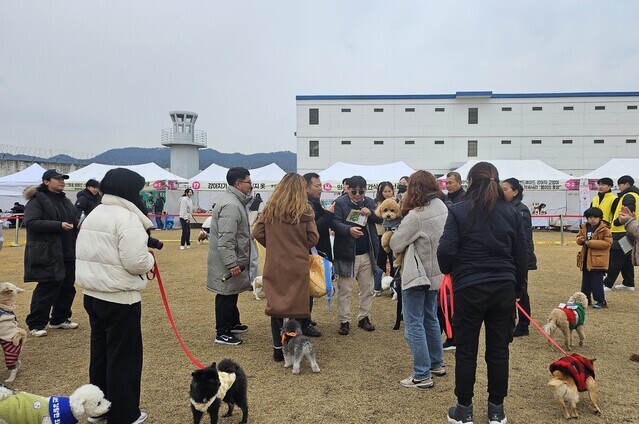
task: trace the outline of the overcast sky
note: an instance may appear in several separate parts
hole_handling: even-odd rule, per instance
[[[71,152],[98,153],[120,146],[160,147],[160,131],[171,126],[169,110],[187,110],[199,113],[196,129],[207,131],[209,147],[222,151],[248,153],[295,149],[295,96],[301,94],[428,94],[485,89],[497,93],[600,91],[639,91],[639,1],[412,1],[390,0],[254,1],[74,0],[0,1],[0,145],[25,146]]]

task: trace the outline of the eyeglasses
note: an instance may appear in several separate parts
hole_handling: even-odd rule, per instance
[[[355,196],[356,195],[361,195],[365,194],[365,190],[350,190],[351,195]]]
[[[252,181],[250,180],[246,181],[238,181],[239,183],[243,183],[252,184]]]

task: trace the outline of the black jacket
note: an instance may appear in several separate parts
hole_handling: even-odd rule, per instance
[[[329,260],[333,261],[333,256],[330,238],[330,226],[333,220],[334,214],[324,209],[319,200],[308,196],[308,200],[312,207],[315,215],[315,221],[319,235],[319,240],[316,246],[317,250],[326,254]]]
[[[522,294],[528,266],[526,241],[521,214],[506,202],[499,199],[486,225],[480,210],[474,211],[475,220],[469,219],[467,215],[468,201],[458,203],[450,209],[443,235],[440,239],[437,253],[440,270],[445,274],[452,274],[453,290],[457,291],[472,285],[491,282],[513,282],[518,299]]]
[[[94,195],[86,188],[79,192],[76,199],[75,206],[77,210],[77,219],[79,219],[83,211],[85,214],[87,217],[91,211],[100,204],[100,200],[99,195]]]
[[[62,229],[62,222],[77,224],[76,217],[76,210],[73,204],[64,193],[54,193],[42,186],[28,188],[25,192],[25,197],[29,200],[25,207],[26,243],[24,259],[24,282],[62,281],[65,277],[65,270],[64,261],[75,261],[75,250],[76,230],[66,231]]]
[[[528,270],[537,270],[537,263],[536,256],[534,252],[534,244],[532,232],[532,227],[531,214],[529,208],[519,200],[516,199],[510,204],[521,213],[523,222],[524,232],[526,236],[528,256]]]
[[[464,189],[460,187],[460,189],[455,192],[451,193],[450,192],[446,194],[445,203],[450,206],[451,205],[456,204],[460,202],[464,199],[465,191]]]
[[[350,227],[356,224],[345,223],[345,220],[351,210],[366,207],[372,212],[367,221],[367,227],[370,243],[370,247],[371,263],[376,263],[376,259],[380,248],[380,243],[375,224],[380,224],[384,221],[375,215],[375,204],[372,198],[367,197],[359,204],[353,203],[348,195],[343,195],[335,200],[335,213],[331,227],[335,232],[334,248],[333,252],[335,260],[340,259],[348,261],[354,261],[356,256],[356,239],[350,236],[349,231]]]

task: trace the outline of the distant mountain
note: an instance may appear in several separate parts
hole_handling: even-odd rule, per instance
[[[70,156],[62,154],[48,158],[20,155],[0,154],[4,160],[22,160],[47,162],[88,164],[94,162],[113,165],[130,165],[154,162],[164,168],[168,168],[170,164],[170,148],[135,148],[127,148],[111,149],[90,159],[76,159]],[[239,153],[222,153],[213,149],[201,149],[200,154],[200,169],[204,169],[214,163],[224,167],[243,166],[250,169],[264,166],[274,162],[287,172],[296,171],[296,153],[285,151],[244,155]]]

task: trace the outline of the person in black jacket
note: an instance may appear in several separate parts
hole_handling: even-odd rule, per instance
[[[38,282],[32,296],[30,312],[25,319],[31,334],[36,337],[47,336],[45,327],[49,322],[49,328],[66,329],[76,329],[78,324],[70,321],[72,313],[71,308],[76,292],[74,285],[75,269],[76,213],[73,203],[68,199],[63,191],[68,176],[60,173],[53,168],[43,173],[41,186],[31,187],[25,191],[25,197],[29,200],[25,209],[25,223],[27,230],[24,263],[24,282]]]
[[[501,186],[506,200],[521,213],[523,221],[524,231],[526,236],[528,252],[528,270],[533,270],[537,269],[537,263],[534,251],[534,244],[532,230],[532,222],[530,210],[525,204],[521,202],[523,198],[523,188],[518,179],[514,178],[508,178],[502,182]],[[519,321],[514,330],[513,337],[528,336],[530,320],[522,312],[518,310]],[[531,315],[530,299],[528,292],[528,278],[527,275],[521,298],[520,296],[519,304],[530,317]]]
[[[155,198],[153,205],[154,215],[155,215],[156,227],[159,231],[164,229],[164,225],[162,220],[162,216],[164,211],[165,202],[160,193],[156,193]]]
[[[338,318],[340,322],[338,333],[342,335],[348,335],[350,331],[350,296],[356,280],[359,286],[359,303],[358,326],[366,331],[374,331],[375,327],[370,321],[370,315],[373,299],[374,277],[374,267],[380,246],[375,224],[383,221],[374,214],[375,206],[373,199],[365,196],[367,182],[362,176],[354,176],[348,179],[349,191],[334,201],[335,214],[331,227],[335,230],[334,252],[334,263],[335,273],[340,277],[338,286],[337,301]]]
[[[461,175],[457,172],[454,171],[447,174],[445,182],[447,191],[446,198],[445,202],[450,205],[458,203],[463,200],[464,194],[465,196],[465,191],[462,186],[462,180]]]
[[[89,179],[85,185],[85,189],[79,192],[76,199],[75,206],[77,210],[77,218],[79,221],[83,211],[86,218],[91,211],[100,204],[100,200],[99,189],[100,185],[98,181],[94,179]]]
[[[477,361],[479,335],[483,322],[485,326],[486,348],[485,358],[488,371],[488,416],[490,422],[506,422],[503,404],[508,389],[509,345],[512,339],[516,298],[522,295],[526,277],[528,260],[525,234],[521,214],[504,200],[504,193],[500,187],[497,169],[491,163],[479,162],[469,172],[469,186],[463,202],[458,203],[450,209],[443,235],[440,239],[437,255],[441,272],[452,276],[454,299],[454,310],[453,323],[456,345],[455,393],[457,397],[457,405],[448,409],[449,422],[471,422],[473,413],[472,403]]]

